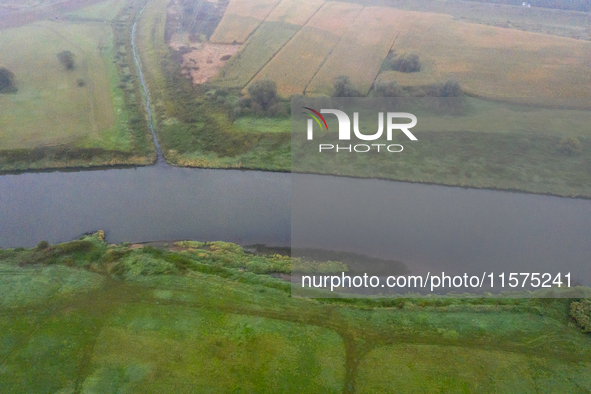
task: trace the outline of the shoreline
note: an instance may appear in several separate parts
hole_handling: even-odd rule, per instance
[[[591,200],[591,195],[578,195],[560,194],[549,192],[534,192],[523,189],[513,188],[503,188],[491,186],[479,187],[467,185],[448,183],[442,183],[378,177],[369,178],[351,175],[335,174],[315,172],[296,172],[288,170],[273,170],[262,168],[234,167],[214,167],[183,165],[177,165],[171,164],[165,161],[161,162],[153,160],[151,164],[122,164],[91,166],[72,166],[17,170],[0,170],[0,176],[13,175],[19,175],[31,173],[72,172],[99,171],[104,171],[116,169],[129,169],[146,168],[162,166],[166,166],[174,168],[181,168],[209,170],[263,172],[270,173],[308,175],[368,180],[376,180],[401,183],[456,188],[460,188],[468,190],[486,190],[499,192],[523,194],[572,199]]]

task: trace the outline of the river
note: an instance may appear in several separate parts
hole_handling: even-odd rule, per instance
[[[402,261],[412,272],[439,269],[484,271],[503,270],[572,271],[574,281],[591,285],[591,201],[538,195],[415,184],[378,180],[250,171],[177,168],[165,164],[158,146],[159,159],[157,164],[149,167],[73,172],[43,172],[0,176],[0,247],[31,247],[43,239],[53,243],[73,240],[85,232],[102,229],[106,231],[108,242],[142,242],[162,240],[222,240],[244,244],[308,247],[357,252],[371,256]]]

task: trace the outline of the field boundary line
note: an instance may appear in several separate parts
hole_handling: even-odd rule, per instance
[[[312,77],[308,82],[305,87],[302,93],[304,96],[310,84],[314,79],[318,73],[322,68],[332,53],[334,49],[341,41],[343,37],[346,33],[348,31],[346,31],[341,35],[340,34],[339,38],[335,44],[327,54],[324,59],[323,61],[316,71]],[[362,6],[354,20],[350,24],[353,25],[362,12],[366,7]]]
[[[292,36],[282,47],[275,51],[268,61],[257,70],[253,77],[250,78],[243,88],[248,86],[256,77],[268,63],[270,63],[279,52],[294,39],[295,36],[301,31],[303,27],[307,25],[310,20],[326,5],[326,1],[306,20]],[[254,30],[251,35],[259,29],[262,24]],[[263,22],[267,22],[267,18],[272,13],[269,13]],[[269,21],[268,23],[273,23],[273,21]],[[276,7],[281,3],[280,1]]]
[[[260,22],[255,29],[253,29],[245,39],[242,45],[253,35],[267,19],[270,14],[276,9],[278,5],[282,3],[283,0],[281,0],[277,2],[277,3]]]
[[[375,84],[382,70],[383,64],[389,53],[392,49],[396,42],[400,34],[400,30],[399,29],[390,46],[390,47],[389,51],[384,59],[382,59],[382,63],[370,87],[370,92],[375,85]],[[369,91],[368,94],[369,96]]]

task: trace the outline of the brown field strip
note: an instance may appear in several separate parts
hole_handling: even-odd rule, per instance
[[[244,87],[285,45],[316,12],[324,4],[324,0],[313,0],[303,3],[298,0],[283,0],[269,15],[266,19],[248,39],[237,54],[228,61],[216,79],[217,83],[226,86]]]
[[[381,7],[365,7],[337,44],[326,61],[307,87],[306,93],[315,94],[332,94],[334,77],[346,74],[359,89],[364,96],[368,93],[396,36],[398,27],[404,23],[404,18],[396,9]]]
[[[308,0],[304,1],[298,0],[282,0],[268,16],[265,21],[268,22],[282,22],[302,26],[324,5],[325,1],[323,0]]]
[[[244,43],[248,37],[252,34],[267,16],[278,4],[280,0],[231,0],[220,23],[211,37],[209,42],[221,44]]]
[[[277,54],[256,76],[253,81],[261,79],[270,79],[276,82],[279,94],[286,97],[296,94],[302,94],[309,82],[314,76],[341,37],[358,16],[362,9],[360,5],[336,2],[327,2],[309,21]]]
[[[444,81],[449,78],[459,81],[465,91],[472,94],[489,97],[591,97],[591,42],[463,22],[444,15],[404,11],[395,11],[402,15],[399,35],[393,47],[397,53],[418,53],[422,63],[422,71],[417,73],[403,73],[391,71],[380,74],[379,79],[396,79],[402,86],[423,85]]]

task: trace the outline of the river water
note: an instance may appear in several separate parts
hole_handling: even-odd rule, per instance
[[[43,239],[53,243],[72,240],[89,231],[105,229],[109,243],[187,239],[215,241],[221,240],[239,243],[305,247],[356,252],[379,258],[400,260],[413,272],[434,269],[555,271],[562,268],[573,272],[573,280],[591,285],[591,201],[536,195],[373,180],[251,171],[176,168],[165,164],[157,144],[159,161],[155,166],[135,168],[74,172],[44,172],[0,176],[0,247],[31,247]]]

